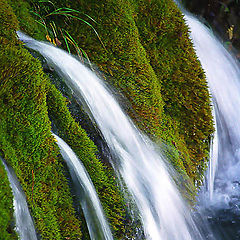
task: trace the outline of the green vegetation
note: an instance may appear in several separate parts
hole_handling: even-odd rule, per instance
[[[17,239],[16,233],[14,232],[13,227],[14,229],[13,207],[13,198],[12,191],[10,187],[8,179],[7,174],[0,158],[0,177],[1,181],[0,190],[0,226],[1,234],[0,239],[3,240]],[[10,8],[8,5],[5,5],[5,10],[4,8],[0,8],[0,20],[3,24],[3,27],[0,28],[0,45],[4,44],[5,41],[14,37],[14,28],[18,26],[16,18],[12,12],[10,10],[9,12]],[[8,12],[8,18],[6,18],[4,11]],[[4,1],[3,4],[7,4]],[[5,38],[7,37],[8,39]]]
[[[81,239],[85,234],[80,232],[82,216],[76,216],[67,178],[64,174],[64,170],[55,141],[51,134],[51,126],[50,117],[57,128],[59,134],[74,150],[85,166],[95,186],[104,209],[117,239],[123,239],[129,229],[127,216],[123,198],[117,186],[113,170],[99,158],[97,148],[80,125],[74,120],[69,111],[66,100],[50,82],[49,78],[44,74],[40,62],[32,56],[17,39],[15,31],[19,29],[38,39],[46,39],[46,34],[56,41],[59,35],[54,32],[64,29],[66,35],[62,35],[66,50],[72,51],[76,47],[87,53],[91,61],[96,64],[111,84],[125,95],[130,104],[126,109],[139,128],[158,143],[166,143],[165,153],[182,176],[188,175],[192,181],[199,181],[208,155],[208,139],[213,130],[209,98],[204,74],[193,50],[192,44],[188,37],[188,30],[184,23],[182,15],[172,0],[131,1],[123,0],[91,0],[85,1],[53,0],[52,4],[58,14],[49,14],[37,11],[36,7],[45,1],[17,0],[2,0],[0,6],[0,123],[0,147],[1,153],[8,163],[13,167],[25,193],[37,230],[43,239]],[[3,183],[0,188],[0,229],[5,239],[14,239],[16,236],[12,230],[12,197],[4,169],[0,163],[0,176]],[[76,16],[68,18],[66,23],[64,14],[80,14],[82,22]],[[65,40],[73,43],[71,47]],[[60,10],[64,11],[63,16]]]
[[[5,45],[5,49],[1,49],[1,61],[0,65],[1,73],[1,111],[0,146],[7,161],[14,169],[26,194],[28,202],[39,231],[43,239],[60,239],[68,237],[72,239],[78,239],[81,235],[79,229],[80,223],[75,217],[69,190],[63,173],[61,164],[57,158],[58,152],[50,131],[50,123],[47,117],[47,109],[45,99],[45,89],[46,79],[41,72],[41,66],[27,51],[20,47]]]
[[[75,217],[70,193],[62,165],[57,156],[58,152],[55,141],[51,135],[51,127],[48,114],[53,117],[54,121],[59,129],[59,135],[63,137],[73,148],[85,165],[95,185],[106,214],[111,224],[116,236],[122,239],[125,231],[125,227],[124,223],[126,215],[126,211],[124,208],[122,196],[117,186],[115,178],[111,169],[96,158],[97,149],[88,137],[86,133],[74,120],[71,116],[67,108],[65,99],[61,95],[50,82],[43,72],[40,63],[29,54],[18,41],[14,30],[18,29],[18,21],[6,1],[3,9],[8,8],[9,12],[7,21],[12,25],[14,19],[16,22],[12,29],[7,27],[1,36],[2,45],[0,53],[1,59],[0,63],[1,75],[0,81],[1,107],[0,147],[6,160],[14,169],[25,192],[32,215],[36,223],[37,229],[43,239],[81,239],[80,225],[80,221]],[[5,12],[0,15],[4,21]],[[6,38],[11,32],[12,30],[12,36],[8,39]]]
[[[199,179],[198,167],[204,169],[204,159],[206,158],[208,150],[208,141],[206,141],[213,130],[212,123],[212,117],[210,109],[209,95],[203,70],[201,69],[200,64],[196,57],[192,44],[188,37],[188,29],[184,22],[182,13],[177,8],[173,1],[142,1],[136,7],[136,11],[140,13],[134,18],[139,29],[140,39],[147,52],[149,61],[155,72],[161,85],[161,91],[164,102],[164,114],[169,117],[175,122],[179,123],[178,130],[180,136],[186,143],[188,156],[185,158],[184,165],[189,176],[195,179]],[[179,149],[184,149],[180,144]]]
[[[30,6],[28,2],[24,0],[7,0],[8,4],[9,4],[8,9],[11,5],[12,10],[10,11],[6,11],[5,15],[6,14],[10,14],[8,13],[12,12],[10,13],[15,15],[10,17],[16,20],[16,18],[18,22],[17,24],[21,27],[13,28],[15,29],[19,30],[19,28],[21,28],[22,31],[26,33],[29,33],[31,36],[40,40],[44,40],[45,38],[45,32],[41,30],[36,22],[32,17],[31,10]],[[4,9],[3,6],[4,5],[0,5],[1,8]],[[12,27],[14,26],[13,24]]]
[[[48,115],[46,101],[46,84],[48,80],[43,74],[41,64],[30,55],[28,51],[21,46],[17,45],[16,37],[12,37],[11,41],[5,38],[8,34],[7,29],[1,37],[0,58],[1,56],[0,67],[1,71],[0,78],[1,87],[0,92],[1,97],[0,102],[0,120],[1,124],[0,129],[0,148],[6,161],[12,166],[19,180],[26,195],[30,209],[38,230],[41,235],[42,239],[81,239],[80,222],[75,216],[69,189],[65,178],[63,172],[62,166],[57,157],[58,151],[54,139],[51,135],[51,127]],[[3,2],[4,6],[0,8],[4,10],[1,14],[1,18],[7,22],[12,23],[14,19],[10,18],[13,14],[7,3]],[[9,12],[5,12],[7,8]]]
[[[74,39],[64,27],[60,27],[55,23],[55,19],[61,19],[61,22],[64,22],[65,25],[68,25],[72,18],[82,22],[89,26],[93,30],[101,43],[101,40],[97,32],[93,26],[87,21],[82,18],[81,15],[86,16],[89,20],[94,21],[91,17],[86,14],[82,14],[80,11],[66,7],[58,8],[49,0],[43,1],[35,1],[33,5],[35,9],[31,12],[38,18],[34,20],[44,28],[46,33],[46,39],[52,43],[56,46],[61,46],[63,42],[67,50],[71,54],[70,45],[74,47],[79,58],[83,61],[83,56],[90,62],[88,57],[85,51],[81,49]]]
[[[208,136],[213,132],[213,128],[208,91],[204,74],[193,50],[192,44],[188,37],[188,29],[184,23],[183,17],[173,1],[162,0],[144,1],[129,1],[125,0],[117,1],[110,0],[106,1],[93,0],[85,1],[81,0],[74,2],[66,0],[62,1],[54,0],[53,3],[61,7],[66,6],[83,11],[96,20],[95,27],[107,49],[104,49],[93,32],[89,31],[88,26],[73,20],[67,29],[68,31],[87,53],[92,62],[97,65],[112,84],[126,96],[131,105],[128,112],[139,127],[156,141],[165,141],[173,150],[171,159],[174,166],[182,172],[186,172],[192,180],[198,181],[203,172],[208,155]],[[61,21],[56,23],[61,25]]]

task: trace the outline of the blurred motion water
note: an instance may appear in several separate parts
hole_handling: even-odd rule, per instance
[[[136,128],[132,122],[122,110],[110,91],[96,75],[75,58],[64,51],[49,44],[37,41],[21,33],[18,33],[20,39],[25,42],[28,47],[37,51],[44,56],[50,65],[65,79],[66,83],[73,91],[76,97],[87,106],[86,110],[98,126],[114,156],[114,160],[111,162],[115,170],[124,181],[135,202],[140,214],[145,234],[146,239],[157,240],[199,240],[203,239],[191,216],[191,212],[183,200],[170,174],[162,156],[156,152],[152,143]]]
[[[185,18],[191,30],[191,36],[198,56],[206,74],[213,102],[213,109],[215,113],[215,123],[216,131],[213,142],[210,162],[207,176],[206,177],[206,183],[199,195],[198,210],[208,217],[210,224],[218,236],[217,239],[230,240],[240,239],[240,147],[240,70],[238,61],[225,49],[221,43],[213,34],[209,29],[192,16],[186,14]]]
[[[100,201],[98,197],[94,186],[88,174],[83,165],[71,148],[59,137],[57,135],[53,134],[55,138],[60,149],[60,153],[66,162],[70,172],[72,179],[78,190],[78,194],[80,194],[80,202],[85,218],[88,228],[90,236],[92,240],[113,240],[113,238],[108,224],[105,217]]]
[[[20,185],[15,174],[11,168],[7,166],[7,165],[4,160],[3,161],[0,157],[0,160],[2,160],[4,166],[7,172],[8,177],[13,194],[14,215],[15,217],[16,222],[16,226],[15,228],[20,238],[20,240],[37,240],[37,237],[34,226],[28,207],[24,193],[22,190]]]

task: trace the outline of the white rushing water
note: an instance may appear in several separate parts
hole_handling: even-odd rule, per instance
[[[210,187],[207,192],[210,196],[211,201],[204,195],[202,201],[207,205],[211,205],[215,208],[229,208],[234,207],[238,208],[234,202],[239,202],[240,196],[240,111],[240,72],[239,64],[235,58],[225,49],[221,43],[213,34],[209,29],[194,18],[190,16],[185,16],[188,24],[191,30],[191,36],[198,56],[205,71],[212,96],[215,110],[217,131],[215,134],[215,146],[213,146],[213,154],[210,163],[208,182]]]
[[[25,42],[28,47],[37,51],[45,57],[49,64],[55,68],[64,78],[66,83],[73,91],[79,100],[83,99],[88,107],[89,114],[93,117],[104,137],[115,158],[113,164],[115,170],[121,175],[134,199],[139,210],[146,238],[154,240],[198,240],[202,239],[200,234],[190,215],[190,211],[182,199],[172,179],[162,158],[154,149],[154,148],[147,138],[142,135],[122,110],[110,92],[96,75],[77,60],[66,52],[46,43],[36,41],[21,33],[18,33],[21,40]]]
[[[66,162],[75,185],[79,190],[81,195],[80,199],[80,203],[86,220],[90,236],[92,240],[113,240],[111,232],[107,222],[105,218],[101,204],[96,192],[93,184],[88,174],[83,165],[71,148],[59,137],[57,135],[53,134],[57,141],[57,143],[60,149],[60,152]]]
[[[215,130],[213,137],[211,140],[210,151],[210,156],[209,165],[206,178],[207,184],[207,190],[209,194],[209,197],[211,201],[213,200],[214,186],[216,172],[218,165],[218,136],[217,125],[215,109],[213,109],[213,118],[214,122]]]
[[[20,240],[37,240],[37,237],[34,226],[28,207],[24,193],[22,190],[20,185],[15,174],[12,169],[8,167],[4,161],[2,161],[5,168],[7,172],[8,177],[13,194],[13,198],[14,214],[16,222],[16,226],[15,229],[18,234],[20,238]]]

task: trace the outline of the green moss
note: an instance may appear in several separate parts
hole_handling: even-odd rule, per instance
[[[20,30],[31,36],[40,40],[44,40],[45,38],[45,34],[44,27],[43,27],[36,22],[32,16],[32,11],[35,9],[31,9],[30,5],[29,4],[26,0],[8,0],[9,5],[11,6],[15,15],[16,16],[19,23],[19,28],[18,26],[17,30]]]
[[[57,147],[51,133],[51,126],[48,117],[46,102],[46,87],[47,79],[42,71],[41,64],[30,55],[27,50],[17,44],[16,35],[10,41],[4,36],[8,36],[7,32],[4,32],[1,37],[2,43],[0,47],[0,81],[1,85],[0,92],[1,96],[0,103],[0,119],[1,123],[0,130],[0,148],[6,160],[13,168],[19,180],[26,195],[30,210],[42,239],[77,239],[81,238],[80,225],[80,221],[75,217],[72,205],[72,201],[66,178],[63,174],[63,168],[57,157],[58,151]],[[10,13],[6,16],[14,16],[6,2],[0,9],[9,9]],[[17,23],[14,28],[18,28]],[[4,15],[6,13],[0,12]]]
[[[0,91],[1,95],[1,106],[0,110],[1,116],[0,147],[4,154],[5,158],[14,169],[24,190],[33,216],[37,224],[37,228],[43,239],[61,239],[65,237],[71,237],[71,239],[78,239],[81,235],[79,228],[80,223],[74,216],[74,211],[72,206],[72,202],[66,180],[63,174],[61,163],[57,159],[58,152],[53,138],[51,135],[51,128],[47,113],[45,85],[47,81],[41,70],[41,66],[24,48],[6,45],[1,50],[1,60],[0,64],[1,74],[1,87]]]
[[[14,41],[15,38],[16,40],[15,32],[19,27],[18,20],[17,22],[17,18],[14,14],[10,6],[7,2],[7,0],[1,0],[0,11],[0,22],[1,20],[0,35],[2,37],[4,37],[9,40]],[[1,39],[0,41],[2,41]]]
[[[18,42],[15,35],[11,42],[4,38],[6,34],[2,37],[4,45],[1,46],[1,60],[0,64],[1,74],[1,109],[0,146],[7,161],[14,169],[26,194],[29,206],[37,226],[37,228],[43,239],[60,239],[65,238],[76,239],[81,236],[79,228],[80,224],[73,214],[72,203],[66,180],[63,175],[62,166],[57,157],[57,149],[51,136],[51,129],[48,117],[48,111],[50,115],[54,115],[54,121],[61,130],[60,133],[76,152],[85,165],[95,185],[104,209],[108,218],[117,237],[122,238],[125,231],[124,221],[125,213],[122,196],[117,186],[112,170],[96,158],[97,149],[88,137],[86,133],[73,119],[68,110],[63,97],[59,93],[49,82],[42,72],[40,64],[21,46],[16,46]],[[25,11],[28,12],[28,5],[21,1],[17,2],[11,1],[14,10],[18,17],[24,15]],[[20,28],[29,32],[30,25],[20,21]],[[46,93],[48,96],[48,109],[46,103]],[[18,23],[13,30],[19,29]],[[15,15],[11,12],[13,17],[16,19]],[[46,90],[46,84],[49,86]],[[35,35],[33,31],[31,35]]]
[[[187,173],[192,180],[199,180],[207,155],[207,139],[213,130],[208,92],[204,75],[188,37],[188,31],[181,14],[172,1],[161,0],[143,1],[90,0],[86,1],[52,0],[59,7],[70,7],[86,13],[95,19],[97,23],[91,22],[99,34],[107,49],[103,47],[93,30],[88,25],[76,20],[71,20],[64,28],[68,30],[82,49],[86,51],[92,62],[96,64],[111,83],[126,96],[130,104],[128,112],[140,129],[157,142],[163,142],[167,144],[166,152],[175,167],[183,176]],[[0,122],[0,147],[7,161],[14,169],[26,194],[29,206],[39,232],[43,239],[81,239],[80,222],[75,216],[69,189],[62,165],[58,158],[58,149],[51,134],[51,127],[48,115],[49,113],[59,130],[59,134],[72,147],[84,164],[94,183],[107,216],[118,238],[123,238],[125,230],[124,219],[126,213],[123,207],[123,200],[116,184],[112,170],[97,158],[97,149],[86,133],[71,117],[64,99],[42,72],[42,66],[17,41],[15,30],[21,29],[37,39],[44,39],[44,29],[33,20],[30,11],[31,0],[2,0],[0,7],[0,19],[2,24],[0,28]],[[7,231],[12,212],[10,210],[2,227],[3,231]],[[56,16],[54,20],[61,27],[64,23]],[[11,195],[6,202],[11,209]],[[8,190],[0,188],[0,194]],[[33,11],[35,5],[31,5]]]
[[[147,52],[149,60],[156,74],[161,85],[161,91],[164,102],[164,114],[180,124],[178,130],[181,138],[186,142],[188,157],[184,163],[184,165],[190,177],[196,179],[200,178],[197,174],[198,168],[204,164],[202,163],[207,156],[208,146],[208,137],[213,132],[212,117],[210,107],[209,95],[204,73],[193,49],[192,43],[188,37],[188,29],[183,19],[183,15],[177,8],[173,1],[158,0],[152,1],[141,1],[135,5],[137,14],[135,18],[141,36],[140,39]]]
[[[7,174],[0,158],[0,177],[1,181],[0,188],[0,228],[1,234],[0,239],[3,240],[18,239],[14,230],[13,203],[13,198],[12,191],[10,187],[10,184],[8,180]],[[2,1],[0,9],[0,20],[3,24],[0,30],[0,45],[4,44],[9,39],[15,38],[14,31],[18,26],[17,20],[6,1]]]

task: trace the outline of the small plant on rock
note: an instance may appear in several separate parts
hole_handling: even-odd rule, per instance
[[[67,26],[67,25],[71,24],[71,20],[78,20],[89,26],[94,32],[105,49],[106,49],[97,31],[90,22],[97,23],[93,18],[88,15],[77,10],[71,8],[65,7],[58,8],[54,3],[49,0],[41,0],[34,3],[34,11],[31,12],[38,18],[34,20],[42,26],[43,26],[46,32],[46,39],[50,42],[56,46],[61,46],[65,43],[65,49],[71,54],[71,45],[73,46],[79,58],[83,61],[84,56],[91,66],[89,58],[87,54],[77,43],[68,31],[64,27],[60,27],[57,23],[56,18],[61,17],[61,21]],[[87,18],[89,21],[85,20],[83,17]]]

